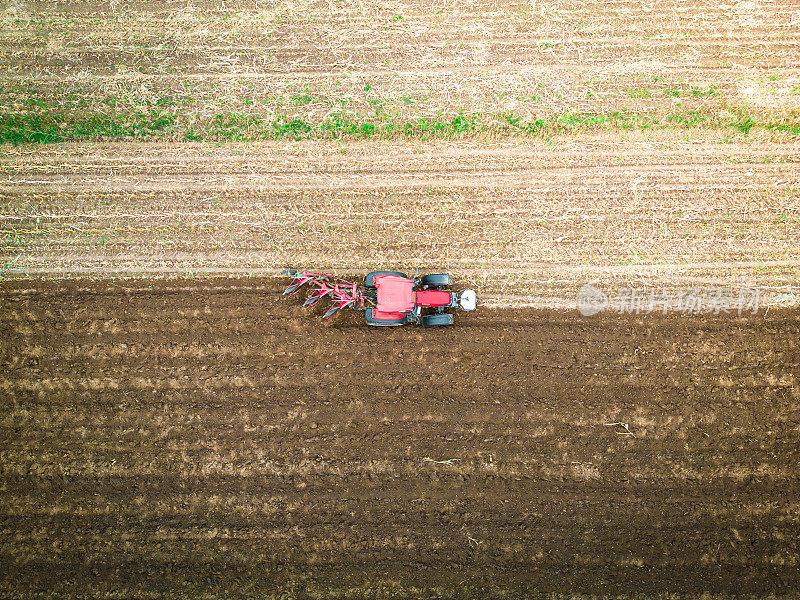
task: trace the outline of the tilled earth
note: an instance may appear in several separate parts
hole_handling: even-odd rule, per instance
[[[207,279],[203,280],[6,282],[0,291],[2,434],[0,497],[0,594],[4,597],[362,597],[497,597],[591,595],[679,598],[790,595],[799,589],[798,552],[800,541],[800,348],[800,313],[783,310],[744,316],[610,315],[583,318],[576,312],[480,309],[457,317],[457,326],[443,330],[368,328],[354,312],[325,321],[280,296],[281,282],[267,279]]]

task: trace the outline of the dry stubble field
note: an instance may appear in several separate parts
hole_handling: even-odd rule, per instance
[[[709,598],[792,596],[798,592],[800,398],[797,303],[800,232],[798,4],[790,2],[516,2],[476,3],[252,2],[13,2],[0,3],[0,277],[0,594],[6,597],[572,597]],[[448,331],[370,330],[353,313],[325,323],[280,298],[276,274],[288,264],[358,274],[380,267],[447,270],[479,291],[483,306]],[[671,289],[761,286],[769,308],[756,315],[580,317],[572,310],[577,287],[588,280],[610,291],[626,286]]]

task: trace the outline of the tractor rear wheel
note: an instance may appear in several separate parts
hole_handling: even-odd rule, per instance
[[[386,271],[378,271],[376,272],[372,272],[367,275],[365,279],[365,286],[370,287],[375,287],[374,280],[377,276],[390,275],[406,278],[408,277],[405,274],[400,272]]]
[[[437,313],[433,314],[427,315],[421,317],[421,323],[424,327],[443,326],[451,325],[453,322],[453,315],[448,313]]]

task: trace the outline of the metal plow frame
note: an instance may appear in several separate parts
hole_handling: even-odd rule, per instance
[[[305,285],[310,288],[311,292],[303,304],[304,307],[312,307],[324,298],[329,298],[333,304],[322,317],[328,318],[340,309],[347,308],[356,308],[361,309],[365,308],[366,297],[362,288],[357,284],[343,279],[331,274],[304,271],[288,270],[283,273],[294,280],[282,294],[288,297],[297,294]]]

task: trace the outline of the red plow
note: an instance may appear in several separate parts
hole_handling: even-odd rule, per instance
[[[331,308],[322,316],[326,319],[342,308],[364,308],[366,298],[358,285],[330,274],[314,273],[306,271],[299,272],[294,270],[288,270],[285,274],[293,278],[292,284],[284,290],[284,295],[291,297],[298,293],[304,286],[308,286],[311,292],[303,303],[303,307],[312,307],[324,298],[329,298],[332,302]]]

